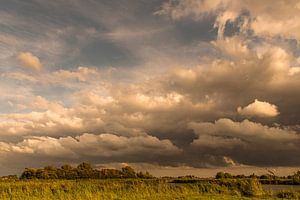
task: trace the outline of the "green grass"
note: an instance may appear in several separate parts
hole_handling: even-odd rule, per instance
[[[117,199],[133,200],[138,199],[160,200],[187,199],[212,199],[216,200],[223,199],[262,199],[261,195],[263,194],[259,185],[256,185],[256,182],[242,181],[225,181],[221,183],[212,183],[204,182],[200,183],[170,184],[168,179],[152,179],[148,180],[134,179],[118,179],[96,180],[79,180],[27,180],[5,181],[0,181],[0,200],[10,199],[15,200],[38,199],[73,200],[78,199],[78,200]],[[267,200],[272,198],[263,198]]]

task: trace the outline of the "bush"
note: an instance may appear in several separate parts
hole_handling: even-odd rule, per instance
[[[300,197],[299,193],[292,191],[282,191],[278,193],[277,196],[277,197],[287,199],[300,199]]]
[[[239,181],[239,190],[241,191],[242,195],[249,196],[260,196],[264,194],[264,191],[261,184],[260,183],[257,179],[246,179],[248,180],[243,180]]]
[[[216,175],[216,179],[230,178],[234,177],[231,175],[232,174],[222,172],[218,172]]]

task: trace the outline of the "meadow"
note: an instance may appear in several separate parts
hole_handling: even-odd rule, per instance
[[[289,177],[277,177],[269,175],[255,176],[254,174],[249,176],[240,175],[234,176],[230,174],[221,172],[217,173],[215,178],[200,178],[192,176],[176,177],[178,178],[167,177],[157,178],[146,172],[135,172],[133,168],[127,166],[120,169],[96,169],[87,163],[82,163],[75,167],[68,165],[64,165],[60,167],[47,166],[43,168],[26,168],[23,172],[20,177],[13,175],[0,177],[0,199],[21,200],[31,199],[76,200],[89,200],[122,199],[126,200],[143,199],[155,200],[182,199],[263,199],[300,199],[300,194],[298,189],[292,190],[284,189],[284,185],[287,189],[292,184],[296,189],[300,182],[300,171]],[[270,189],[263,187],[262,183],[269,186],[275,185],[283,188],[275,192]]]
[[[225,180],[214,182],[203,181],[192,183],[173,183],[171,179],[114,179],[94,180],[90,179],[68,180],[8,180],[0,182],[0,199],[15,199],[17,200],[32,199],[36,200],[41,199],[81,200],[120,199],[130,200],[137,199],[156,199],[158,200],[167,199],[224,199],[277,199],[272,195],[263,191],[260,183],[256,180]],[[294,199],[299,197],[296,196],[290,196],[290,194],[286,194],[282,197]]]

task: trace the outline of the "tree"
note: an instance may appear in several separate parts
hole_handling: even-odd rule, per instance
[[[218,172],[216,175],[216,179],[230,178],[234,177],[231,175],[232,174],[222,172]]]
[[[77,167],[77,171],[79,178],[92,178],[93,174],[93,169],[91,165],[87,163],[84,162],[80,164]]]
[[[84,163],[79,164],[77,167],[78,170],[93,170],[92,166],[88,163],[82,162]]]
[[[63,169],[65,171],[69,171],[74,169],[71,165],[67,164],[63,165],[62,164],[61,169]]]
[[[134,170],[134,169],[129,166],[125,166],[127,167],[124,167],[121,169],[122,173],[122,177],[125,178],[136,178],[136,174]]]
[[[35,179],[33,178],[42,179],[69,179],[90,178],[94,179],[113,178],[153,178],[148,172],[144,173],[140,172],[141,173],[136,173],[133,168],[128,166],[124,167],[120,170],[114,169],[101,169],[103,170],[93,169],[89,163],[84,163],[79,164],[75,169],[70,165],[64,165],[58,168],[51,166],[47,166],[43,168],[33,169],[35,168],[25,168],[25,169],[20,178],[23,179]]]
[[[139,178],[148,179],[150,178],[154,178],[153,177],[147,170],[145,173],[141,172],[139,172],[135,175]]]
[[[36,178],[36,169],[30,168],[25,168],[24,172],[22,173],[20,178],[23,179],[31,179]]]

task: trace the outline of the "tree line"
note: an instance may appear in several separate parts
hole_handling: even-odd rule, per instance
[[[277,176],[273,173],[264,174],[262,175],[258,175],[252,174],[248,176],[244,175],[233,175],[229,173],[223,172],[218,172],[215,177],[217,179],[246,179],[253,178],[257,179],[263,184],[277,184],[296,185],[300,185],[300,171],[298,171],[293,174],[294,175],[282,176]]]
[[[72,167],[72,166],[67,164],[60,167],[48,166],[41,168],[25,168],[20,177],[20,179],[94,179],[129,178],[140,178],[144,179],[153,178],[153,176],[147,172],[136,172],[132,167],[128,166],[124,167],[119,170],[115,169],[95,169],[88,163],[83,162],[76,167]]]

